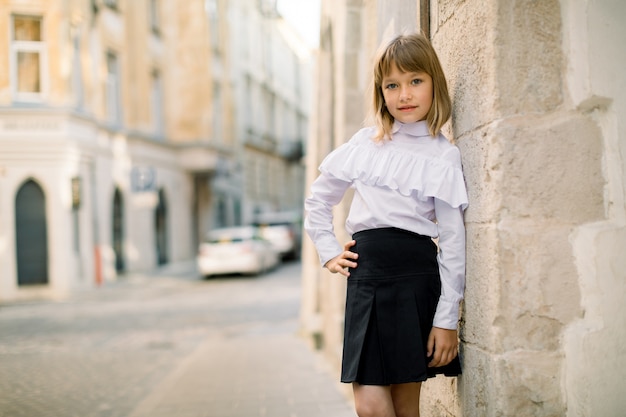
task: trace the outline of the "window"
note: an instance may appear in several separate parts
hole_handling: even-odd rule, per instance
[[[111,124],[118,125],[121,123],[120,94],[120,73],[118,59],[116,54],[112,52],[108,52],[106,57],[107,73],[105,92],[106,98],[106,107],[107,119]]]
[[[276,96],[268,87],[264,87],[262,101],[263,99],[263,116],[262,133],[274,136],[276,132],[275,130],[276,108]]]
[[[159,0],[149,0],[149,11],[150,27],[153,32],[157,34],[159,33],[160,22],[159,9]]]
[[[163,97],[163,88],[160,73],[155,70],[152,74],[151,103],[151,107],[152,115],[151,113],[153,131],[159,136],[163,136],[164,132]]]
[[[210,41],[214,52],[219,53],[219,45],[220,41],[219,36],[219,9],[218,0],[205,0],[205,8],[209,18]]]
[[[11,84],[14,97],[18,101],[41,101],[46,88],[47,77],[46,79],[47,56],[42,34],[42,18],[30,16],[14,16],[12,24],[11,67]]]
[[[246,192],[249,197],[253,199],[258,198],[259,194],[258,195],[257,180],[260,178],[257,174],[257,164],[258,160],[253,153],[248,153],[246,156],[245,174]]]
[[[262,157],[259,161],[259,163],[257,166],[257,190],[259,198],[263,200],[267,200],[269,196],[269,181],[268,181],[270,170],[269,162],[267,158]]]
[[[217,227],[226,227],[228,224],[228,212],[227,207],[226,196],[222,195],[218,195],[217,198],[216,219]]]
[[[222,90],[220,84],[216,82],[213,88],[213,106],[212,129],[213,141],[216,143],[224,143],[223,126],[223,107],[224,109],[222,94]]]
[[[71,29],[72,39],[72,45],[73,49],[72,54],[72,92],[74,97],[76,109],[82,109],[84,104],[84,95],[82,71],[80,56],[81,39],[80,30],[73,25]]]
[[[259,9],[264,16],[271,17],[275,17],[277,14],[277,0],[259,0],[258,5]]]
[[[246,73],[245,78],[245,92],[243,100],[242,99],[244,111],[242,117],[244,121],[247,130],[251,131],[254,124],[254,106],[252,106],[253,92],[253,83],[250,75]]]

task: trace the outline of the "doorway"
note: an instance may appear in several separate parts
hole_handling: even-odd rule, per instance
[[[47,227],[45,194],[40,186],[33,180],[27,180],[19,189],[16,195],[15,204],[16,248],[18,286],[37,285],[48,284],[49,280],[48,273],[48,262]]]
[[[163,189],[160,189],[158,193],[158,203],[155,210],[155,226],[156,248],[157,265],[165,265],[168,261],[168,253],[167,216],[167,204],[165,194]]]
[[[124,206],[123,197],[120,189],[116,187],[113,200],[112,225],[112,244],[115,257],[115,268],[118,273],[125,271],[124,246]]]

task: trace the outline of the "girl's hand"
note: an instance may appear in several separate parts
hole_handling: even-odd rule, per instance
[[[351,240],[344,245],[344,252],[328,261],[325,266],[329,271],[335,273],[339,273],[349,278],[350,273],[344,268],[357,268],[357,263],[353,261],[358,258],[358,254],[349,250],[356,244],[356,240]]]
[[[447,365],[458,355],[458,342],[457,331],[435,327],[432,327],[427,344],[427,357],[432,357],[432,359],[428,365],[430,367],[438,367]]]

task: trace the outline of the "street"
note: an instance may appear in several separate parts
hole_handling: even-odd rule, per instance
[[[258,277],[222,277],[205,280],[198,278],[192,268],[130,275],[98,288],[77,293],[67,300],[30,302],[0,305],[0,417],[189,417],[249,417],[253,416],[288,417],[354,417],[351,405],[340,391],[336,376],[319,356],[297,335],[300,294],[300,262],[282,264],[274,271]]]

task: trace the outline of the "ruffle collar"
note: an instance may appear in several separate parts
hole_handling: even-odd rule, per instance
[[[467,208],[468,200],[458,148],[454,147],[446,149],[446,157],[432,157],[373,142],[367,135],[368,132],[366,128],[362,133],[338,148],[326,157],[320,166],[319,170],[343,181],[393,189],[406,196],[414,195],[421,200],[433,197],[445,201],[453,207]],[[399,124],[397,129],[409,129],[412,135],[421,134],[427,127],[419,122],[412,124]]]

